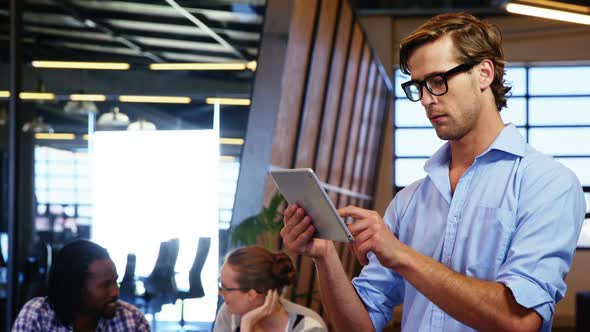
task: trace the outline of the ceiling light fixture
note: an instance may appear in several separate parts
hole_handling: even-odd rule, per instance
[[[249,61],[246,65],[246,67],[252,71],[256,71],[257,67],[257,61]]]
[[[253,71],[256,69],[256,61],[252,61],[248,62],[228,63],[153,63],[148,66],[152,70],[244,70],[249,69]]]
[[[122,102],[148,103],[170,103],[187,104],[191,102],[191,98],[187,97],[162,96],[152,96],[130,95],[119,95],[119,101]]]
[[[97,125],[104,126],[112,126],[116,127],[127,126],[129,123],[129,117],[125,114],[120,112],[119,107],[114,107],[111,112],[104,113],[99,117],[97,121]]]
[[[106,96],[101,94],[71,94],[69,98],[73,101],[96,101],[101,102],[106,101]]]
[[[138,120],[133,122],[128,125],[127,130],[130,131],[153,131],[157,130],[155,124],[143,118],[139,118]]]
[[[65,69],[85,69],[108,70],[130,70],[130,63],[110,62],[79,62],[57,61],[32,61],[33,67],[38,68]]]
[[[505,7],[507,11],[512,13],[532,16],[581,24],[590,25],[590,7],[563,3],[561,2],[546,0],[514,0],[508,2]]]
[[[206,103],[208,104],[233,105],[240,105],[247,106],[251,103],[250,99],[242,98],[225,98],[209,97],[211,98],[206,98]]]
[[[220,144],[231,145],[243,145],[244,143],[244,139],[238,138],[220,138]]]
[[[28,122],[23,125],[22,130],[23,132],[28,133],[53,133],[54,131],[52,127],[48,124],[44,122],[42,117],[39,116]]]
[[[76,138],[75,134],[71,133],[37,133],[34,135],[35,139],[44,140],[73,140]]]
[[[4,91],[0,91],[0,98],[6,98],[10,97],[10,92],[8,91],[2,90]]]
[[[41,92],[20,92],[19,95],[20,99],[25,100],[53,100],[56,98],[55,94],[51,93]]]
[[[73,114],[86,115],[90,113],[94,113],[94,114],[98,113],[98,109],[95,103],[92,101],[69,100],[66,104],[64,108],[65,113]]]

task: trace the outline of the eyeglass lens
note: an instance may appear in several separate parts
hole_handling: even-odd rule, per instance
[[[430,93],[436,96],[440,96],[445,94],[448,90],[448,86],[445,77],[441,74],[430,77],[421,82],[414,82],[411,84],[404,87],[404,90],[408,98],[413,101],[419,101],[422,96],[422,85],[425,85]]]

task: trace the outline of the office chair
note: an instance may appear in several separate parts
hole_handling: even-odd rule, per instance
[[[22,305],[32,298],[40,296],[46,296],[48,287],[47,283],[51,266],[52,256],[52,248],[48,243],[36,242],[33,246],[30,254],[27,258],[24,269],[19,302]]]
[[[178,291],[178,298],[181,299],[181,316],[179,324],[183,330],[185,325],[184,314],[184,300],[192,298],[200,298],[205,295],[202,283],[201,274],[204,265],[208,255],[211,244],[211,237],[200,237],[198,241],[198,245],[196,254],[193,263],[189,272],[189,291]]]
[[[146,278],[144,283],[147,297],[149,298],[147,306],[149,312],[156,313],[161,310],[162,305],[175,302],[177,298],[177,288],[175,280],[175,274],[174,270],[179,250],[179,240],[177,239],[161,242],[157,259],[154,267],[150,275]]]
[[[131,253],[127,255],[125,272],[119,287],[119,297],[120,299],[132,304],[135,304],[136,300],[135,269],[136,269],[136,255]]]
[[[2,245],[0,245],[0,267],[7,267],[7,263],[5,259],[5,255],[8,253],[5,253],[2,249]]]

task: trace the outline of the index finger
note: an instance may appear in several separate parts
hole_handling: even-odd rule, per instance
[[[345,217],[352,217],[356,219],[362,219],[367,217],[371,214],[371,210],[367,210],[356,206],[350,205],[346,206],[337,210],[340,216],[344,218]]]

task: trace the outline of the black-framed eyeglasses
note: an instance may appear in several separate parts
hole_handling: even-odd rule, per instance
[[[220,292],[241,291],[246,291],[250,290],[248,288],[240,287],[225,287],[219,278],[218,283],[218,288]]]
[[[443,73],[437,73],[428,76],[421,81],[413,80],[401,84],[401,86],[410,101],[418,102],[421,98],[424,85],[430,93],[435,96],[442,96],[448,92],[448,85],[447,81],[450,76],[468,71],[479,62],[469,62],[457,66]]]

